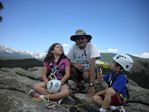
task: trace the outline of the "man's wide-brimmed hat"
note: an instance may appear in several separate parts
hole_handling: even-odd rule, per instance
[[[85,33],[87,32],[83,31],[85,30],[79,29],[75,32],[75,35],[73,35],[69,38],[71,39],[69,40],[76,41],[76,38],[79,38],[81,36],[85,36],[88,40],[89,43],[92,38],[92,36]]]

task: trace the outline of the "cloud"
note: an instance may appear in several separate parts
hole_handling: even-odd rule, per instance
[[[70,47],[72,45],[64,43],[61,45],[64,47]]]
[[[65,54],[67,54],[72,45],[71,44],[63,43],[62,45],[64,49]]]
[[[114,53],[118,52],[118,49],[116,48],[114,49],[110,48],[109,47],[108,52],[114,52]]]
[[[143,54],[142,52],[142,57],[147,58],[149,58],[149,52],[144,52]]]
[[[149,52],[145,52],[140,55],[137,56],[144,58],[149,58]]]
[[[149,52],[145,52],[141,54],[136,54],[133,56],[136,56],[142,58],[149,58]]]

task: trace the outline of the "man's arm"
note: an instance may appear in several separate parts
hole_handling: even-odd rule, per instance
[[[90,76],[89,74],[90,79],[90,83],[94,83],[95,81],[95,64],[96,58],[91,58],[89,61],[89,72]]]
[[[90,97],[92,97],[95,93],[95,89],[94,85],[95,79],[95,62],[96,58],[91,58],[89,61],[89,76],[90,80],[89,87],[87,95]]]

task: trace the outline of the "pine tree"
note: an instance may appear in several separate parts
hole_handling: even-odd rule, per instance
[[[0,1],[0,12],[3,8],[4,10],[4,7],[2,3]],[[3,18],[2,17],[1,15],[0,17],[0,22],[1,22]]]

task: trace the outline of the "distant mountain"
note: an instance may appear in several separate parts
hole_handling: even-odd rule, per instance
[[[13,68],[17,67],[26,69],[39,66],[43,66],[43,62],[34,58],[35,59],[13,59],[9,60],[11,59],[7,60],[0,60],[0,68],[4,67]]]
[[[110,63],[112,62],[112,59],[114,55],[117,55],[114,53],[109,53],[101,52],[101,59],[100,60]],[[134,62],[138,61],[143,62],[149,62],[149,58],[142,58],[138,57],[128,54],[129,55],[133,58]]]
[[[34,58],[38,59],[43,60],[46,54],[46,53],[33,52],[29,51],[24,51],[18,50],[5,46],[0,45],[0,59],[6,59],[4,60],[9,59],[25,59]],[[101,52],[101,58],[100,60],[110,63],[112,62],[112,58],[115,54],[116,53],[111,53]],[[149,58],[141,58],[131,55],[130,56],[136,61],[138,61],[149,62]]]
[[[28,51],[24,51],[18,50],[5,46],[0,45],[0,59],[24,59],[33,58],[40,59],[44,57],[45,53],[41,53]]]
[[[104,61],[110,63],[112,62],[112,59],[114,55],[117,55],[113,53],[109,53],[101,52],[100,55],[101,55],[101,59],[99,60]]]

